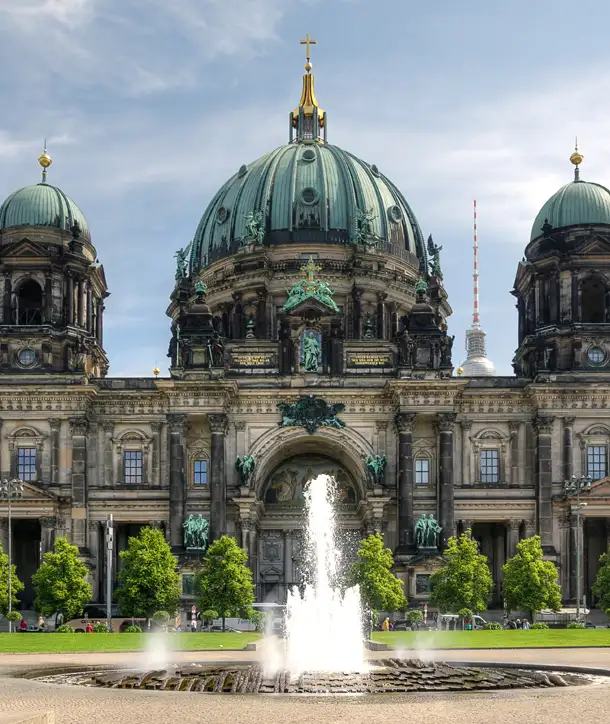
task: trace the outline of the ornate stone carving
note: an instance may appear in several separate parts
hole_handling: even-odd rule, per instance
[[[154,434],[158,434],[160,433],[162,429],[163,423],[159,421],[155,421],[150,423],[151,430]]]
[[[86,435],[89,428],[89,421],[84,417],[80,417],[76,418],[69,418],[70,431],[73,436],[80,435]]]
[[[456,418],[456,413],[438,413],[437,418],[437,424],[439,432],[453,432],[454,427]]]
[[[271,531],[266,531],[262,533],[262,556],[264,560],[273,563],[280,561],[282,557],[283,538],[281,532]]]
[[[305,266],[301,267],[301,271],[305,273],[306,278],[299,281],[289,290],[287,299],[281,310],[285,313],[290,312],[307,300],[313,300],[334,312],[338,312],[339,310],[333,298],[334,293],[330,288],[327,282],[320,281],[315,278],[315,273],[321,270],[320,266],[316,264],[311,256]]]
[[[303,427],[312,435],[318,427],[344,428],[346,424],[335,416],[344,410],[344,405],[340,403],[330,404],[323,399],[312,396],[308,396],[295,403],[277,403],[281,414],[280,427]]]
[[[394,420],[399,432],[404,433],[411,433],[416,420],[416,413],[405,413],[401,412],[396,414]]]
[[[462,420],[460,423],[462,430],[466,432],[470,431],[472,428],[473,422],[470,420]]]
[[[50,420],[49,418],[49,423],[51,430],[56,431],[60,430],[62,420],[57,418],[51,418]]]
[[[89,520],[88,525],[89,530],[93,532],[95,532],[99,531],[100,527],[100,521],[94,520]]]
[[[509,421],[508,425],[510,433],[518,433],[521,425],[521,421]]]
[[[210,427],[212,433],[218,433],[225,434],[226,432],[228,420],[227,415],[223,413],[212,413],[208,415],[208,419]]]
[[[535,429],[539,435],[551,435],[553,427],[553,423],[555,418],[551,416],[539,416],[534,419],[533,424]]]
[[[253,455],[246,455],[242,456],[237,456],[235,466],[239,474],[240,480],[242,487],[250,487],[255,466],[255,459]]]
[[[186,415],[182,414],[171,414],[167,416],[167,422],[171,433],[172,432],[178,432],[184,434],[186,427]]]
[[[244,431],[246,428],[246,422],[242,420],[234,422],[235,430],[238,431]]]
[[[377,456],[368,455],[365,460],[365,464],[371,476],[373,482],[376,487],[383,487],[384,485],[385,470],[387,462],[387,459],[385,455],[375,455]]]
[[[104,421],[101,423],[104,433],[108,433],[112,434],[114,433],[114,429],[115,423],[112,421]]]
[[[439,536],[442,530],[435,518],[433,514],[429,514],[428,519],[423,513],[420,518],[416,523],[414,528],[416,544],[418,550],[423,549],[437,548]]]
[[[564,417],[563,419],[564,427],[572,427],[574,423],[576,418],[574,417]]]
[[[190,514],[183,524],[184,536],[184,546],[186,550],[205,551],[207,546],[209,529],[209,522],[202,514],[196,515]]]
[[[388,421],[386,420],[379,420],[375,422],[376,430],[378,432],[383,432],[387,431],[388,425]]]
[[[41,528],[48,529],[55,529],[58,525],[58,519],[54,516],[47,516],[39,518]]]

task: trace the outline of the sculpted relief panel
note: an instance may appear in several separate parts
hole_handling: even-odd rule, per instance
[[[350,475],[335,461],[324,456],[305,455],[294,457],[283,463],[270,477],[264,497],[265,504],[302,504],[304,492],[310,480],[321,474],[331,475],[337,482],[336,496],[336,502],[340,504],[353,504],[357,501],[356,490]]]

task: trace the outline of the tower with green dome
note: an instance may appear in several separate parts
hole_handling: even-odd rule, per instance
[[[562,187],[545,202],[536,217],[524,257],[518,268],[513,293],[516,297],[519,314],[518,347],[513,364],[517,374],[527,377],[558,375],[570,376],[576,373],[598,376],[610,370],[610,191],[602,185],[582,180],[580,170],[584,157],[577,148],[569,158],[574,167],[574,179]]]
[[[38,161],[42,169],[41,183],[19,189],[10,194],[0,206],[0,262],[4,276],[3,302],[0,308],[0,374],[34,375],[64,374],[87,378],[106,376],[108,361],[103,349],[103,301],[108,295],[103,268],[98,261],[87,220],[75,202],[59,188],[48,183],[48,171],[53,161],[45,148]]]

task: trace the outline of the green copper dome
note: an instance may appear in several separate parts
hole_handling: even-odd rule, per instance
[[[86,219],[76,204],[61,190],[45,183],[24,187],[12,193],[0,207],[0,230],[19,227],[51,227],[68,231],[77,223],[80,228],[80,237],[90,241],[90,232]]]
[[[376,167],[335,146],[324,144],[295,141],[261,157],[248,166],[243,166],[218,192],[206,210],[196,231],[191,250],[191,270],[196,271],[218,259],[236,252],[245,243],[281,244],[298,243],[360,243],[408,258],[406,251],[413,255],[412,261],[423,264],[426,259],[422,233],[413,212],[400,192]]]
[[[597,224],[610,224],[610,191],[603,186],[595,183],[576,180],[560,188],[544,205],[536,217],[531,234],[531,241],[543,234],[542,228],[547,222],[554,229],[578,225]]]

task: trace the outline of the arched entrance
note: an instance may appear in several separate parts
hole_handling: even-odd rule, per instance
[[[321,474],[331,475],[336,480],[335,501],[337,509],[336,521],[339,532],[337,543],[342,567],[347,567],[354,557],[361,537],[362,523],[360,512],[360,492],[351,472],[340,462],[330,455],[301,453],[289,457],[280,462],[265,479],[260,488],[260,496],[264,504],[264,512],[259,519],[260,535],[258,549],[257,586],[256,596],[258,601],[285,603],[288,589],[301,586],[307,571],[307,560],[306,539],[304,534],[305,520],[305,502],[304,497],[309,481]]]

